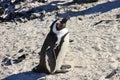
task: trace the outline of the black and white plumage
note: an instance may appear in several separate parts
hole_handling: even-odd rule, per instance
[[[59,19],[53,22],[50,28],[50,31],[47,36],[42,47],[41,51],[39,52],[40,58],[40,62],[38,66],[33,69],[33,71],[37,72],[46,73],[54,73],[58,71],[61,71],[61,69],[60,69],[63,63],[63,61],[65,57],[65,55],[68,49],[69,40],[69,36],[68,29],[66,27],[66,23],[68,19],[66,18],[62,19]]]

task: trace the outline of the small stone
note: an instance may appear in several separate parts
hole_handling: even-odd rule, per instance
[[[16,0],[11,0],[11,3],[14,3],[15,1]]]
[[[17,52],[20,53],[21,53],[25,50],[23,49],[21,49]]]
[[[120,14],[118,14],[117,13],[116,18],[120,18]]]
[[[74,40],[70,39],[69,42],[74,42]]]
[[[83,68],[83,66],[73,66],[76,68]]]
[[[18,9],[22,6],[19,5],[15,5],[15,9]]]
[[[41,15],[45,15],[46,13],[46,11],[44,10],[40,12]]]
[[[118,66],[118,62],[113,62],[115,63],[111,63],[110,66],[112,69],[116,69]]]
[[[34,18],[35,16],[36,18],[41,16],[40,15],[39,13],[34,13],[32,14]]]
[[[100,50],[98,47],[94,46],[95,47],[91,47],[97,51],[101,51]]]
[[[73,2],[75,2],[80,3],[78,2],[82,3],[86,3],[97,2],[99,0],[73,0]]]
[[[120,63],[120,58],[118,58],[117,59]]]
[[[81,20],[83,19],[79,17],[78,19]]]
[[[49,0],[38,0],[38,2],[40,2],[44,3],[48,1]]]

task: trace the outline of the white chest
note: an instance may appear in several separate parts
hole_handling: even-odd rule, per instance
[[[56,28],[56,24],[55,23],[53,27],[53,31],[57,36],[56,46],[57,44],[58,46],[60,42],[62,37],[67,33],[68,33],[68,29],[67,28],[63,28],[63,29],[58,31]]]

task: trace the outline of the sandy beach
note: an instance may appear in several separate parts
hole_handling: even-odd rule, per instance
[[[31,7],[39,11],[37,11],[31,14],[36,16],[34,20],[33,18],[35,17],[31,16],[29,21],[26,17],[24,19],[20,17],[20,20],[15,21],[10,21],[0,22],[0,63],[1,61],[0,70],[0,80],[120,80],[120,0],[117,0],[110,2],[107,0],[99,0],[98,2],[92,3],[82,3],[78,4],[74,3],[71,3],[72,0],[65,0],[67,1],[59,0],[60,1],[54,0],[48,0],[48,2],[47,3],[29,2],[28,5],[26,4],[27,7],[31,8]],[[36,66],[37,65],[39,61],[39,57],[38,53],[41,49],[43,43],[50,29],[50,25],[51,25],[53,21],[60,17],[60,18],[70,16],[70,20],[68,21],[66,25],[68,29],[70,34],[70,38],[74,42],[70,42],[69,49],[65,58],[64,63],[64,64],[68,64],[72,66],[69,72],[62,74],[64,73],[49,75],[47,75],[43,73],[37,73],[31,72],[32,68]],[[24,54],[28,54],[23,61],[20,62],[15,64],[5,65],[4,60],[6,58],[13,60]],[[20,5],[25,5],[23,1]],[[114,73],[113,76],[109,74]],[[39,9],[40,10],[43,9],[40,13]]]

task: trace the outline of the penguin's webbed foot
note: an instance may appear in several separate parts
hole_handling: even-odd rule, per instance
[[[56,69],[55,74],[62,73],[66,73],[70,71],[68,69],[72,68],[71,67],[71,65],[62,65],[60,69],[61,70],[57,70]]]
[[[49,72],[45,69],[42,67],[40,67],[39,65],[35,67],[31,70],[33,71],[31,72],[40,73],[50,74],[50,72]]]

